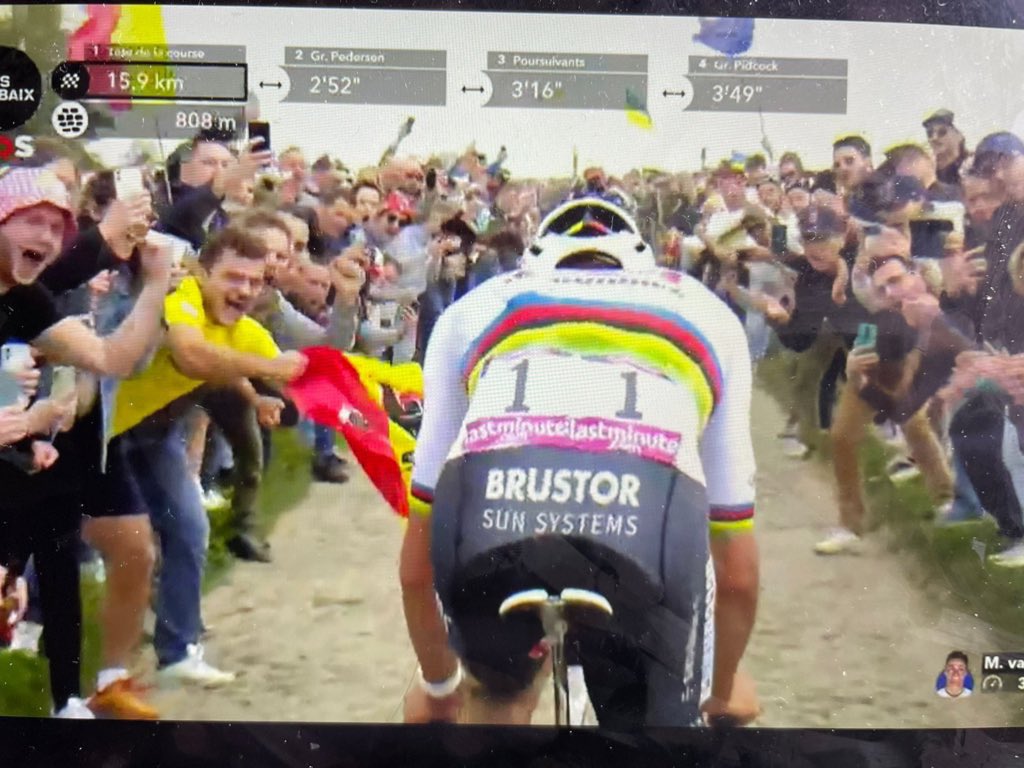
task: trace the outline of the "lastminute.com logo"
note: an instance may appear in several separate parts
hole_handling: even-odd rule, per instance
[[[4,135],[0,135],[0,164],[5,164],[13,159],[25,159],[31,157],[35,152],[35,141],[33,136],[23,135],[12,137]]]

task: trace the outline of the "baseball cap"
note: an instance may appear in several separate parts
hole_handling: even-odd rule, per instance
[[[75,218],[67,188],[54,172],[46,168],[11,168],[0,177],[0,225],[19,211],[42,205],[50,205],[61,211],[64,215],[67,233],[74,230]]]
[[[926,128],[933,124],[944,124],[952,127],[954,123],[954,113],[948,109],[944,108],[940,108],[930,115],[923,121],[922,125]]]
[[[799,214],[798,221],[800,232],[804,241],[817,241],[833,239],[844,235],[846,231],[846,226],[840,217],[830,208],[820,205],[811,205]]]
[[[883,189],[882,200],[883,205],[886,210],[894,210],[910,202],[924,199],[928,196],[921,182],[916,177],[897,175],[888,180]]]
[[[995,162],[1002,157],[1010,157],[1024,155],[1024,144],[1019,137],[1012,133],[1004,131],[990,134],[982,139],[977,146],[975,153],[974,166],[981,174],[990,173],[994,168]]]

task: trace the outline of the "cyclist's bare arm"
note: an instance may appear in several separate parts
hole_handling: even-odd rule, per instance
[[[449,679],[456,670],[456,659],[449,647],[447,631],[435,591],[430,549],[430,507],[433,491],[450,450],[457,438],[468,407],[468,400],[461,377],[460,364],[464,348],[456,318],[460,313],[454,307],[441,316],[432,335],[424,363],[424,414],[415,452],[410,518],[403,543],[400,562],[400,578],[404,608],[409,635],[426,680],[432,683]]]
[[[725,335],[726,346],[718,350],[723,367],[723,395],[703,434],[700,447],[711,510],[711,550],[716,576],[715,621],[715,660],[711,697],[722,702],[730,701],[737,670],[749,640],[755,620],[759,583],[758,552],[752,529],[753,521],[755,464],[750,432],[751,371],[746,342],[741,326],[736,321]]]

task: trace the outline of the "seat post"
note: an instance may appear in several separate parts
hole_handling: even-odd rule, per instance
[[[568,684],[568,670],[565,651],[565,638],[569,627],[565,615],[566,603],[561,596],[551,595],[540,607],[540,616],[547,641],[551,649],[556,717],[556,725],[561,727],[570,725],[570,710]]]
[[[533,610],[539,617],[552,658],[556,726],[565,727],[571,725],[569,687],[565,648],[565,639],[570,627],[566,609],[575,609],[578,618],[586,619],[585,614],[589,613],[610,618],[613,613],[612,607],[603,596],[587,590],[567,588],[558,595],[550,595],[543,589],[527,590],[510,595],[499,607],[499,616],[505,616],[513,611]]]

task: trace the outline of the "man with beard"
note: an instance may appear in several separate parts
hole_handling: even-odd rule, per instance
[[[267,254],[262,241],[231,227],[208,239],[199,254],[199,276],[186,278],[165,300],[164,317],[167,328],[165,341],[145,370],[120,383],[111,417],[111,432],[117,438],[125,469],[124,482],[133,484],[139,506],[147,509],[160,540],[161,572],[156,603],[155,649],[161,678],[212,686],[231,682],[235,676],[217,669],[204,661],[199,638],[202,628],[200,613],[201,582],[206,558],[209,524],[199,490],[189,470],[186,435],[188,421],[181,418],[214,387],[239,387],[254,409],[266,412],[268,424],[278,421],[281,408],[262,401],[251,384],[240,380],[259,379],[278,387],[302,374],[306,360],[297,352],[280,352],[269,332],[248,316],[265,285]]]

